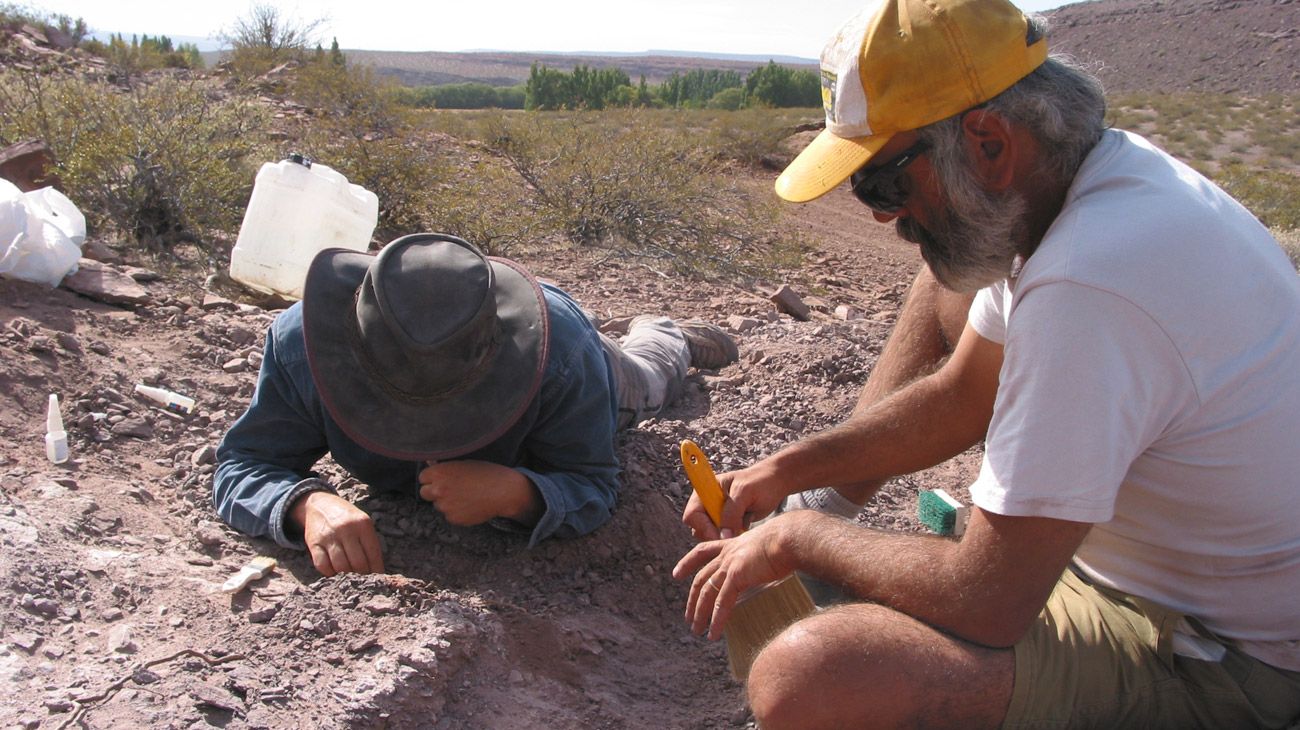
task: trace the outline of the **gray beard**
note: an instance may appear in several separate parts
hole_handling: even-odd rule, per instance
[[[941,285],[955,292],[971,293],[1009,277],[1016,255],[1027,241],[1026,202],[1022,196],[1014,193],[996,195],[981,191],[969,205],[961,205],[947,200],[947,210],[931,230],[924,228],[911,217],[897,219],[896,227],[899,237],[918,244],[923,258]]]

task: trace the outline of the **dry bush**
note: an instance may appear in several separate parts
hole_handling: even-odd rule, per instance
[[[756,165],[772,155],[781,153],[781,143],[794,132],[797,125],[820,120],[820,114],[806,109],[744,109],[732,112],[713,112],[704,142],[719,159],[734,161],[749,165]]]
[[[452,168],[440,146],[422,138],[411,123],[410,115],[397,104],[387,87],[377,81],[369,68],[335,64],[326,57],[306,64],[297,71],[289,85],[292,98],[312,110],[314,115],[294,137],[298,150],[344,174],[352,182],[377,194],[381,206],[375,236],[381,240],[434,228],[440,186],[448,182]]]
[[[1109,116],[1116,127],[1133,129],[1147,135],[1169,152],[1212,179],[1272,228],[1285,231],[1300,228],[1300,129],[1295,125],[1296,99],[1285,96],[1243,98],[1214,94],[1128,94],[1111,99]]]
[[[540,224],[576,245],[602,247],[616,253],[650,260],[662,268],[695,275],[757,275],[798,258],[799,244],[777,236],[775,204],[756,201],[717,169],[714,152],[685,135],[654,123],[654,114],[631,112],[499,115],[488,144],[526,184],[529,202]]]
[[[1218,151],[1206,157],[1207,145],[1219,145],[1227,131],[1240,132],[1244,138],[1231,144],[1233,153],[1240,155],[1254,148],[1259,148],[1249,162],[1258,166],[1273,169],[1296,169],[1300,164],[1300,129],[1295,124],[1296,98],[1278,95],[1255,98],[1246,98],[1204,93],[1152,94],[1130,93],[1108,98],[1108,119],[1114,127],[1132,130],[1154,138],[1171,154],[1184,159],[1217,160]]]
[[[379,240],[430,229],[459,234],[496,254],[562,240],[652,262],[661,269],[694,274],[760,276],[798,263],[803,242],[778,230],[776,203],[749,195],[725,168],[733,160],[753,160],[779,139],[787,122],[780,112],[620,112],[557,114],[490,112],[450,117],[404,111],[367,68],[352,68],[320,53],[275,75],[285,93],[308,110],[306,116],[276,124],[280,142],[270,143],[270,108],[248,87],[236,85],[233,97],[195,82],[165,79],[124,92],[95,82],[0,71],[0,138],[42,137],[51,145],[70,194],[96,226],[112,226],[161,250],[189,240],[213,250],[209,240],[232,240],[241,219],[258,164],[298,150],[377,194],[380,201]],[[415,123],[416,119],[439,120],[446,131]]]
[[[430,202],[429,217],[432,229],[453,232],[478,245],[491,255],[504,255],[543,243],[549,238],[550,233],[524,188],[517,174],[499,160],[487,157],[451,168],[453,173],[437,189]]]
[[[261,75],[281,64],[306,61],[307,50],[316,40],[316,33],[324,19],[304,20],[286,15],[273,4],[257,2],[251,5],[246,16],[236,19],[232,29],[222,38],[232,46],[226,59],[232,74],[238,79],[248,80]]]
[[[1221,187],[1245,206],[1268,227],[1283,230],[1300,230],[1300,177],[1286,172],[1252,169],[1240,164],[1223,166],[1214,178]]]
[[[236,99],[217,100],[192,83],[168,78],[124,92],[101,82],[10,72],[0,73],[0,138],[44,138],[58,161],[57,171],[70,198],[83,210],[92,228],[108,227],[150,248],[165,249],[179,241],[190,241],[207,248],[209,238],[237,228],[251,189],[254,164],[265,155],[262,134],[269,118],[260,108]]]
[[[1280,245],[1287,254],[1299,274],[1300,272],[1300,229],[1294,229],[1289,231],[1280,231],[1274,230],[1273,232]]]

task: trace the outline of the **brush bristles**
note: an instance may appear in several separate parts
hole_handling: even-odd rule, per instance
[[[965,507],[942,489],[922,491],[918,497],[918,520],[932,531],[942,536],[960,536],[963,532]]]
[[[253,571],[259,578],[263,577],[272,570],[277,567],[277,562],[275,558],[267,556],[258,556],[245,565],[245,569]]]
[[[742,681],[746,679],[751,665],[758,652],[782,630],[815,610],[815,605],[810,595],[797,576],[793,574],[750,595],[737,604],[725,630],[729,663],[733,676]]]

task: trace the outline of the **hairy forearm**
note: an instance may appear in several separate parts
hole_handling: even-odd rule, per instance
[[[962,452],[984,437],[991,414],[992,400],[960,388],[942,371],[915,382],[833,428],[795,443],[771,457],[778,472],[793,476],[799,489],[884,479],[921,470],[942,462]]]
[[[1005,646],[1015,642],[1042,604],[1037,595],[1026,596],[1019,586],[1009,587],[981,568],[961,543],[935,536],[888,532],[865,528],[840,519],[804,511],[781,517],[788,522],[781,541],[781,551],[800,570],[843,589],[850,596],[887,606],[966,640],[989,646]]]

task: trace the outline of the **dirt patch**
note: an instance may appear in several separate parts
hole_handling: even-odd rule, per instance
[[[606,318],[649,312],[716,320],[745,319],[740,362],[719,372],[692,374],[685,396],[667,414],[619,437],[624,487],[612,522],[586,538],[526,548],[521,537],[449,525],[416,497],[373,496],[327,461],[322,470],[376,518],[391,575],[320,578],[303,555],[234,533],[216,520],[210,498],[214,446],[252,394],[265,330],[275,313],[206,297],[172,276],[145,284],[153,301],[131,309],[98,303],[68,291],[0,279],[0,581],[0,675],[16,692],[0,711],[0,724],[25,727],[487,727],[732,728],[750,723],[739,686],[727,673],[723,647],[691,636],[681,618],[686,588],[668,574],[692,541],[678,519],[690,488],[676,460],[676,444],[687,436],[701,442],[719,469],[738,467],[845,417],[882,346],[919,257],[885,227],[870,223],[850,196],[838,194],[792,210],[791,224],[825,240],[794,284],[814,307],[814,321],[798,322],[775,314],[763,291],[669,279],[640,266],[560,250],[520,257],[538,274],[560,283]],[[893,482],[862,517],[873,524],[914,530],[915,477]],[[44,459],[44,405],[49,392],[61,395],[73,460],[58,467]],[[277,557],[279,569],[233,598],[218,590],[224,579],[257,554]],[[158,384],[197,399],[195,414],[171,414],[131,394],[139,382]],[[973,453],[924,476],[927,485],[960,489],[976,473]],[[831,314],[838,305],[854,306],[864,318],[843,322]],[[756,189],[772,184],[765,174],[752,180]]]

